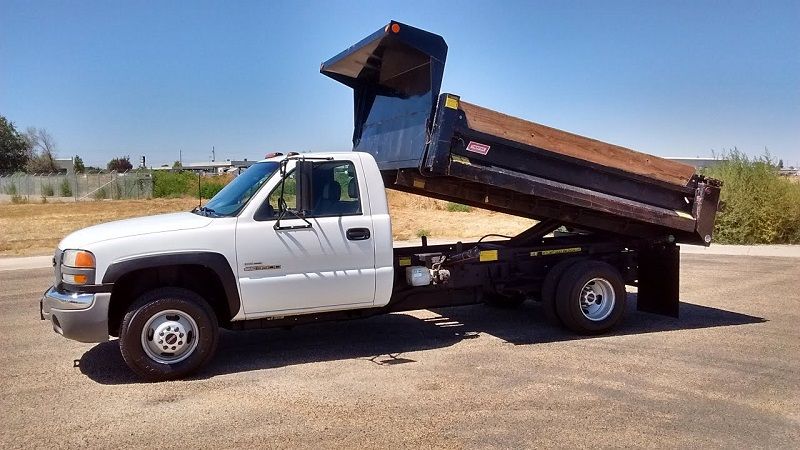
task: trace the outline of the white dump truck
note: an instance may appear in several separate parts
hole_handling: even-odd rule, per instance
[[[543,315],[579,334],[607,332],[623,318],[627,286],[638,287],[637,307],[643,311],[678,316],[679,243],[709,245],[721,187],[718,181],[699,176],[688,166],[511,117],[463,101],[456,95],[439,93],[447,48],[442,37],[394,21],[320,66],[323,74],[354,88],[355,124],[352,152],[275,155],[251,166],[208,202],[192,211],[138,218],[102,224],[74,232],[61,241],[54,255],[54,281],[40,302],[41,318],[50,320],[56,333],[83,342],[100,342],[116,336],[125,361],[135,373],[150,381],[184,377],[207,363],[215,353],[220,328],[239,330],[365,317],[392,312],[480,303],[512,307],[528,299],[541,302]],[[539,220],[537,224],[516,236],[439,245],[394,248],[385,189],[389,188]]]

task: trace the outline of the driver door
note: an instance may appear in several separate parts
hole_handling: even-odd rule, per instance
[[[312,190],[304,195],[312,195],[311,210],[306,213],[304,220],[289,214],[282,218],[276,230],[281,184],[274,189],[252,218],[238,220],[236,241],[238,260],[238,274],[244,310],[248,317],[367,307],[374,303],[376,274],[371,219],[366,201],[359,194],[365,190],[363,180],[358,179],[355,165],[360,161],[341,160],[313,162]],[[289,209],[296,209],[297,204],[295,172],[289,172],[284,187],[284,199]]]

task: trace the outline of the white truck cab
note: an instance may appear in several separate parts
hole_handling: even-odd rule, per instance
[[[118,334],[125,359],[138,373],[151,377],[158,367],[141,363],[141,354],[126,347],[141,347],[148,359],[171,368],[170,373],[184,374],[176,365],[193,366],[189,353],[197,351],[197,336],[203,332],[204,319],[180,310],[178,303],[196,301],[199,293],[217,321],[227,324],[248,320],[386,306],[391,296],[393,280],[393,258],[391,225],[383,182],[373,157],[367,153],[345,152],[273,157],[257,163],[236,178],[204,206],[190,212],[174,213],[111,222],[76,231],[62,240],[54,257],[55,283],[42,298],[42,318],[50,318],[57,333],[83,342],[99,342]],[[298,187],[296,165],[305,163],[308,191]],[[170,307],[165,312],[157,307],[139,311],[155,298]],[[304,197],[309,209],[298,211],[297,200]],[[171,342],[173,331],[178,330],[173,343],[155,338],[163,333]],[[138,301],[149,292],[148,302]]]

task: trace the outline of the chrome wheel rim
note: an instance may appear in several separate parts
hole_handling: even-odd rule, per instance
[[[581,290],[579,299],[581,311],[586,318],[591,321],[601,321],[607,318],[612,312],[615,302],[615,293],[612,285],[608,280],[601,278],[593,278],[586,283]]]
[[[195,350],[198,344],[198,327],[193,318],[181,310],[165,310],[155,314],[148,319],[143,328],[141,336],[142,346],[147,356],[158,363],[167,364],[175,364],[188,358]]]

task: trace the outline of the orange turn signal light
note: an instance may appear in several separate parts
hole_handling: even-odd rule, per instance
[[[87,284],[89,279],[88,280],[88,275],[84,274],[62,274],[62,281],[69,284],[76,285],[80,285]]]
[[[94,258],[90,253],[86,252],[78,252],[75,257],[75,267],[84,267],[89,268],[94,267]]]
[[[400,30],[400,25],[396,23],[393,23],[391,26],[391,31],[394,33],[398,33]]]
[[[87,275],[79,274],[75,275],[74,276],[74,280],[75,284],[83,284],[87,283],[88,279]]]

